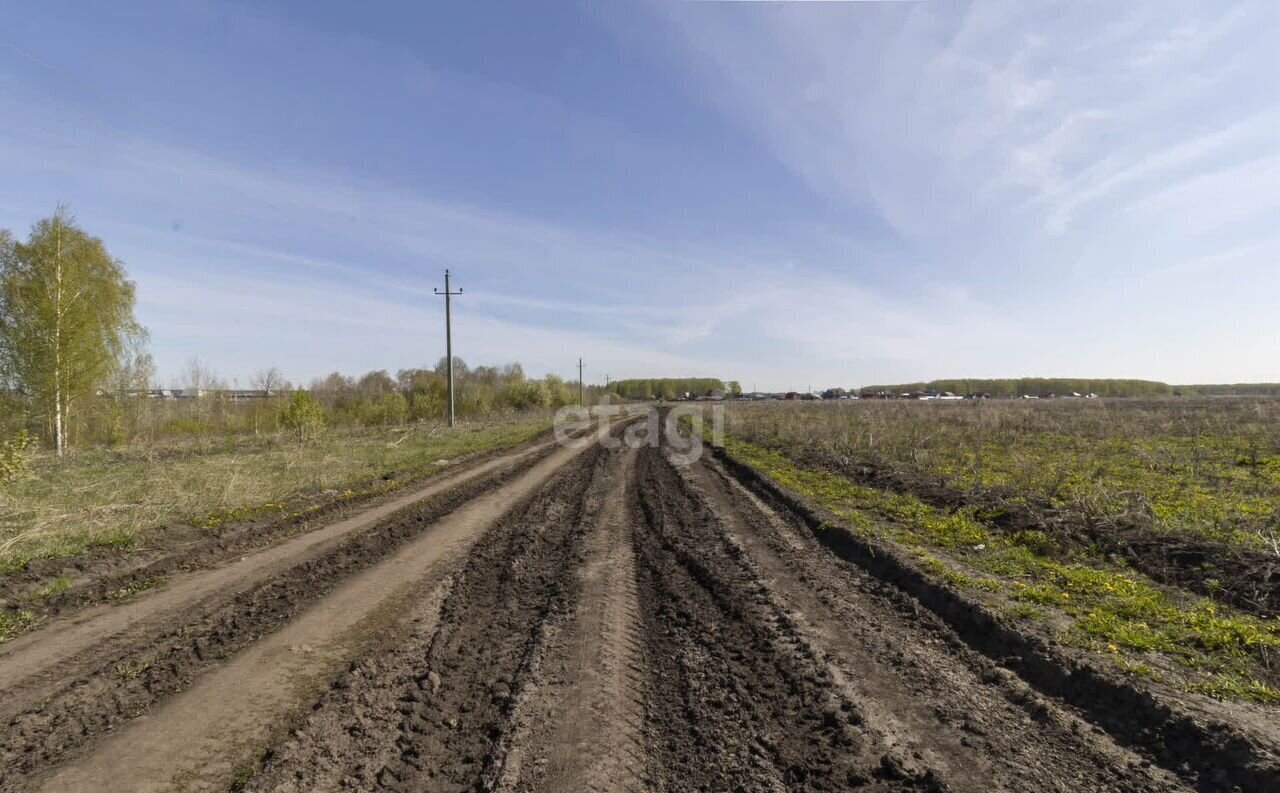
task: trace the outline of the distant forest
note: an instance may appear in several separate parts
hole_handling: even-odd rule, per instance
[[[1050,393],[1060,395],[1075,393],[1086,394],[1092,393],[1102,397],[1126,397],[1257,395],[1280,396],[1280,383],[1213,384],[1207,385],[1171,385],[1163,382],[1129,379],[1023,378],[1004,379],[951,379],[891,385],[873,385],[862,388],[861,391],[901,393],[929,390],[959,394],[987,393],[994,397],[1038,396]]]

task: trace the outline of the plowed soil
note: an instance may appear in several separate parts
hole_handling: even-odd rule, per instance
[[[0,789],[63,791],[666,791],[1231,791],[1247,777],[1154,753],[1089,710],[1078,710],[1020,676],[1018,660],[997,658],[894,582],[835,553],[804,517],[708,455],[689,467],[672,464],[662,448],[550,447],[499,457],[387,504],[205,570],[182,574],[124,604],[87,608],[0,648]]]

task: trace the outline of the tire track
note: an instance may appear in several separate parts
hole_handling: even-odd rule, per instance
[[[268,635],[240,633],[251,645],[203,675],[145,719],[136,720],[97,745],[83,758],[64,764],[42,781],[47,791],[101,791],[103,779],[113,780],[113,788],[134,791],[169,790],[180,780],[186,790],[222,788],[240,763],[251,757],[308,693],[382,629],[396,623],[411,592],[429,592],[447,569],[467,552],[491,523],[577,457],[579,450],[558,449],[508,484],[471,499],[425,529],[413,521],[391,521],[385,529],[403,528],[400,534],[376,532],[363,538],[366,553],[389,557],[368,569],[325,586],[314,579],[324,571],[309,571],[300,578],[284,578],[281,582],[307,585],[328,593],[300,613],[289,607],[278,612],[284,625]],[[233,610],[228,616],[233,625],[243,615]]]
[[[823,550],[805,526],[784,519],[712,463],[698,463],[689,473],[690,484],[711,504],[721,524],[748,557],[801,634],[823,656],[837,685],[857,704],[884,742],[928,764],[957,791],[1061,791],[1128,791],[1148,793],[1186,789],[1175,777],[1091,729],[1088,723],[970,650],[952,631],[906,596]]]
[[[6,695],[0,707],[0,718],[10,718],[32,703],[47,699],[68,681],[87,672],[86,660],[100,662],[114,652],[152,643],[157,632],[162,632],[202,603],[208,609],[216,599],[226,600],[282,572],[323,555],[350,537],[386,521],[403,509],[418,506],[463,486],[461,501],[453,496],[440,501],[455,505],[504,481],[551,453],[555,446],[545,444],[516,454],[504,455],[439,478],[370,509],[240,557],[227,564],[177,577],[126,602],[101,604],[55,621],[37,631],[0,645],[0,688]]]
[[[402,512],[237,595],[190,606],[184,624],[124,658],[153,664],[131,677],[103,666],[50,711],[28,710],[0,739],[0,788],[60,791],[223,790],[235,779],[244,791],[510,791],[514,793],[600,791],[875,791],[1162,793],[1188,789],[1183,782],[982,655],[900,586],[838,556],[792,506],[774,506],[715,461],[678,468],[660,448],[614,449],[594,443],[583,449],[558,449],[525,471],[521,460]],[[149,715],[115,728],[132,703],[142,703]]]
[[[855,704],[840,696],[827,670],[772,603],[767,589],[723,535],[713,514],[695,499],[658,450],[647,449],[640,455],[641,501],[647,524],[636,540],[643,622],[651,667],[646,704],[650,779],[660,790],[833,791],[855,788],[876,791],[935,791],[948,789],[929,770],[880,744]]]
[[[344,788],[396,791],[455,791],[492,789],[500,777],[515,702],[530,678],[530,668],[543,643],[546,626],[570,611],[584,528],[594,521],[586,495],[608,462],[600,447],[592,447],[485,532],[456,573],[432,632],[419,630],[380,659],[370,659],[358,665],[325,694],[294,736],[269,752],[262,769],[246,784],[245,791],[320,791]]]
[[[583,541],[584,560],[580,570],[575,608],[564,620],[551,625],[528,694],[518,704],[499,789],[513,791],[546,791],[550,793],[618,793],[643,790],[644,763],[642,737],[643,713],[641,694],[645,664],[638,630],[638,603],[633,537],[638,514],[635,449],[623,449],[610,453],[614,461],[590,497],[598,505],[598,518]]]

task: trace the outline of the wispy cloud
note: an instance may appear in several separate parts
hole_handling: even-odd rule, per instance
[[[114,186],[109,199],[82,201],[77,209],[126,261],[138,283],[141,316],[151,327],[163,369],[175,372],[187,355],[201,354],[225,371],[242,374],[273,363],[306,378],[332,368],[352,369],[430,363],[438,355],[439,299],[431,293],[445,265],[453,268],[467,290],[455,315],[461,352],[477,360],[521,360],[532,370],[565,370],[579,354],[609,364],[614,377],[669,372],[687,374],[758,365],[746,351],[752,343],[780,349],[807,343],[812,348],[792,366],[779,366],[777,377],[861,358],[885,359],[926,349],[919,332],[948,320],[928,318],[929,304],[908,306],[844,282],[802,287],[816,262],[784,262],[725,243],[685,244],[625,232],[567,226],[499,210],[446,202],[366,179],[337,176],[320,170],[249,166],[134,137],[108,149],[41,149],[38,142],[0,138],[19,149],[13,156],[39,157],[69,174],[87,170]],[[797,321],[798,304],[823,304],[810,327],[824,329],[807,340]],[[114,210],[120,202],[134,210],[126,215]]]
[[[655,4],[594,9],[670,78],[630,109],[637,67],[623,73],[613,52],[583,66],[591,80],[522,86],[520,76],[431,65],[402,44],[322,31],[227,6],[173,12],[232,17],[250,52],[282,58],[284,74],[237,73],[230,82],[255,95],[253,139],[171,132],[167,116],[207,111],[197,92],[142,102],[91,81],[77,86],[23,57],[12,83],[0,83],[0,226],[20,229],[64,199],[131,269],[162,368],[172,372],[195,353],[234,377],[274,363],[299,380],[329,371],[431,364],[441,353],[440,270],[450,267],[466,290],[456,313],[460,354],[477,361],[523,361],[531,371],[570,372],[580,354],[599,375],[719,374],[774,388],[956,375],[1073,374],[1199,379],[1273,379],[1274,308],[1259,296],[1280,290],[1280,242],[1270,224],[1280,204],[1280,98],[1262,75],[1274,74],[1280,7],[1258,0],[1221,8],[1197,1],[1031,5],[1011,1],[966,4]],[[754,179],[723,184],[702,174],[741,174]],[[1232,324],[1179,321],[1217,314]],[[253,76],[280,89],[254,93]],[[287,97],[290,116],[282,120],[275,96]],[[331,141],[313,132],[326,123],[336,127]],[[397,157],[377,157],[398,142]]]
[[[1275,53],[1268,46],[1241,47],[1279,29],[1275,5],[1259,2],[1233,5],[1160,3],[1053,7],[1013,3],[915,4],[884,9],[852,6],[815,11],[805,6],[731,15],[703,7],[656,5],[687,45],[687,57],[730,111],[756,130],[780,159],[821,191],[852,206],[871,205],[901,235],[953,242],[976,222],[1009,233],[1030,221],[1055,234],[1066,230],[1086,205],[1103,205],[1123,187],[1132,193],[1161,189],[1202,169],[1214,169],[1243,145],[1278,150],[1276,96],[1261,76],[1276,71]],[[1280,187],[1255,181],[1237,186],[1251,194],[1271,198]]]

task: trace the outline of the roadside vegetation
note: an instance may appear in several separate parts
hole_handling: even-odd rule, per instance
[[[167,528],[180,524],[212,532],[224,523],[267,515],[286,514],[300,498],[349,499],[386,484],[385,478],[404,479],[431,473],[461,455],[514,445],[529,440],[550,427],[549,415],[526,415],[480,422],[461,422],[447,433],[439,423],[400,428],[334,428],[303,445],[283,434],[210,437],[162,443],[86,449],[61,459],[47,452],[31,458],[26,476],[7,485],[0,509],[0,574],[20,568],[31,560],[74,556],[96,547],[129,549],[161,539]]]
[[[164,540],[165,531],[177,526],[213,531],[223,523],[289,511],[301,500],[311,506],[384,492],[461,455],[517,444],[551,427],[550,410],[578,401],[579,388],[555,376],[528,378],[519,364],[471,367],[454,358],[457,428],[443,428],[447,396],[444,358],[432,368],[372,371],[356,378],[335,372],[296,389],[274,366],[252,375],[246,388],[219,375],[196,356],[163,387],[147,349],[148,333],[134,317],[134,284],[103,242],[78,226],[69,209],[60,205],[52,216],[34,224],[25,239],[0,229],[0,575],[22,569],[34,560],[69,558],[98,548],[132,549]],[[13,632],[22,611],[0,610],[0,639]],[[59,574],[32,591],[52,595],[74,584]]]
[[[862,534],[895,542],[913,554],[925,569],[997,607],[1011,619],[1027,621],[1071,645],[1109,657],[1121,670],[1220,698],[1279,704],[1280,619],[1268,608],[1236,608],[1226,594],[1240,582],[1214,579],[1211,567],[1173,571],[1197,587],[1173,586],[1107,541],[1107,531],[1125,536],[1126,546],[1151,541],[1182,547],[1199,540],[1248,550],[1251,559],[1280,561],[1272,542],[1280,508],[1280,438],[1277,432],[1280,404],[1265,400],[1165,401],[1152,402],[955,403],[889,403],[735,406],[729,413],[726,451],[828,510]]]

